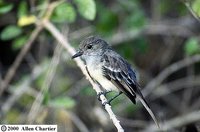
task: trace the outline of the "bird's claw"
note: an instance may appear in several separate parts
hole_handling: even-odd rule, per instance
[[[112,91],[102,91],[98,93],[97,96],[98,100],[101,101],[100,96],[103,94],[105,97],[107,93],[108,95],[108,93]]]
[[[97,98],[100,102],[101,101],[100,97],[103,93],[104,96],[104,91],[102,91],[97,94]]]
[[[106,101],[102,103],[102,105],[104,108],[106,104],[110,105],[110,102],[108,101]]]

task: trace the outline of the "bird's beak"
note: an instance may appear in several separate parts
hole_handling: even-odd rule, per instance
[[[73,59],[82,55],[83,53],[83,51],[79,50],[78,52],[71,57]]]

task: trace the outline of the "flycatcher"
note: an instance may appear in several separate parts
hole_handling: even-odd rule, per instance
[[[80,43],[78,52],[74,55],[72,57],[73,59],[77,57],[81,56],[85,63],[87,72],[94,82],[98,83],[101,87],[103,91],[107,91],[105,93],[109,92],[110,91],[117,91],[120,93],[116,96],[114,97],[109,101],[111,101],[116,97],[122,93],[124,93],[135,105],[136,101],[136,97],[140,100],[143,105],[151,116],[154,121],[159,128],[159,124],[155,116],[147,103],[140,90],[140,87],[136,79],[136,75],[130,64],[110,47],[107,42],[100,38],[95,36],[90,36],[84,40]]]

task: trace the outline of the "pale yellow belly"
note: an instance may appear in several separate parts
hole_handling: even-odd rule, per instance
[[[115,85],[112,85],[114,84],[103,76],[102,71],[100,68],[100,67],[97,66],[94,70],[94,67],[93,69],[89,69],[88,67],[88,70],[92,78],[94,79],[98,82],[99,82],[101,86],[105,89],[110,91],[110,90],[114,91],[112,90],[117,91],[118,91],[118,90]]]

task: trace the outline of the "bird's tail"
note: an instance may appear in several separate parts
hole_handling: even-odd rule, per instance
[[[142,94],[137,94],[137,97],[141,102],[152,118],[157,126],[158,126],[159,129],[160,127],[159,123],[154,114],[150,108],[148,104]]]

